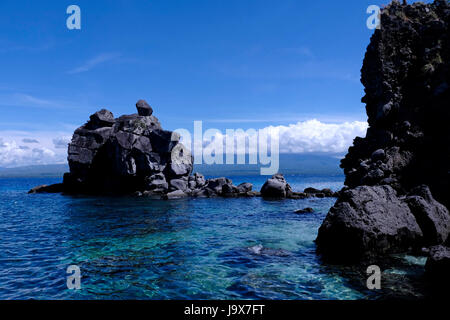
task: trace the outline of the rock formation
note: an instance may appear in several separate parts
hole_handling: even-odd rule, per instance
[[[180,136],[174,132],[163,130],[150,105],[145,100],[139,100],[136,104],[138,114],[124,115],[116,119],[110,111],[103,109],[91,115],[89,121],[74,132],[72,139],[68,146],[68,159],[70,172],[64,174],[63,183],[34,187],[29,193],[103,194],[119,195],[130,194],[158,199],[177,199],[187,197],[215,197],[219,196],[228,198],[264,196],[266,198],[289,199],[300,199],[308,197],[331,197],[336,195],[329,189],[319,190],[307,188],[304,193],[294,192],[281,174],[275,175],[265,183],[260,192],[254,191],[252,183],[245,183],[235,186],[230,179],[224,177],[207,179],[200,173],[191,174],[194,162],[191,153],[179,142]]]
[[[291,187],[287,182],[282,174],[279,173],[274,175],[266,181],[262,187],[260,192],[262,197],[269,199],[301,199],[315,197],[319,198],[332,197],[337,197],[337,193],[328,188],[320,190],[311,187],[307,188],[302,192],[294,192]]]
[[[248,197],[259,196],[258,192],[252,191],[253,185],[247,182],[234,187],[231,180],[223,177],[206,180],[204,176],[199,173],[191,174],[193,167],[193,158],[189,151],[179,141],[179,134],[169,131],[163,130],[158,120],[153,114],[153,110],[145,100],[139,100],[136,104],[138,114],[124,115],[116,119],[110,111],[103,109],[90,116],[90,120],[75,131],[68,147],[68,159],[70,171],[64,175],[63,183],[49,186],[44,185],[31,189],[29,193],[46,193],[62,192],[72,194],[131,194],[161,199],[176,199],[189,196],[198,197]]]
[[[331,209],[321,227],[316,241],[318,250],[326,260],[340,262],[350,262],[364,258],[396,252],[404,252],[445,243],[450,231],[450,217],[448,209],[450,202],[449,176],[450,172],[450,131],[449,122],[450,82],[449,44],[450,30],[450,6],[447,1],[437,0],[431,4],[418,3],[407,5],[394,1],[381,11],[381,29],[375,31],[368,47],[363,64],[361,80],[365,88],[365,95],[361,100],[366,104],[369,126],[365,138],[357,137],[341,164],[346,176],[345,185],[335,205]]]
[[[286,181],[283,175],[279,174],[275,174],[269,179],[265,182],[261,189],[261,196],[268,198],[284,198],[292,196],[292,190],[290,185]]]
[[[310,207],[306,207],[306,208],[296,210],[295,213],[299,214],[312,213],[314,212],[314,209]]]
[[[136,104],[138,114],[125,115],[115,119],[110,111],[103,109],[90,116],[90,120],[84,125],[76,129],[68,148],[68,161],[71,173],[65,173],[63,184],[65,193],[124,193],[142,190],[166,191],[172,187],[172,181],[188,179],[193,167],[193,159],[190,153],[179,141],[179,135],[170,131],[163,130],[157,118],[152,115],[153,110],[143,99]]]

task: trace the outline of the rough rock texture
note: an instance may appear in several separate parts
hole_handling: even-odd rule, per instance
[[[43,185],[37,186],[28,191],[29,194],[40,193],[58,193],[63,191],[63,187],[64,188],[62,183],[58,183],[60,184],[47,185]]]
[[[411,5],[394,1],[381,11],[381,29],[375,31],[368,46],[363,65],[361,80],[365,88],[365,95],[361,100],[366,104],[369,126],[365,138],[356,137],[341,165],[345,172],[347,191],[342,191],[336,204],[330,211],[319,231],[317,242],[318,249],[324,257],[343,261],[369,255],[403,251],[423,245],[428,246],[445,243],[450,231],[449,205],[450,201],[449,177],[450,173],[450,129],[449,122],[450,80],[449,46],[450,30],[450,4],[443,0],[437,0],[431,4],[416,3]]]
[[[265,182],[260,191],[262,197],[268,199],[301,199],[315,197],[319,198],[330,197],[337,197],[337,193],[328,188],[320,190],[311,187],[307,188],[302,192],[294,192],[282,174],[279,173],[274,175]],[[241,187],[242,185],[238,186]]]
[[[425,267],[426,274],[436,285],[445,289],[447,296],[448,294],[448,286],[450,283],[450,248],[445,246],[439,245],[441,246],[435,246],[430,248],[429,253],[429,257],[427,260]]]
[[[189,151],[179,142],[179,135],[170,131],[163,130],[158,120],[153,114],[153,110],[145,100],[139,100],[136,104],[138,114],[124,115],[116,119],[110,111],[103,109],[91,115],[89,121],[75,131],[68,147],[68,159],[70,171],[64,175],[63,183],[55,184],[50,186],[44,185],[33,188],[28,193],[56,193],[60,192],[72,194],[124,194],[157,199],[177,199],[190,196],[195,197],[250,197],[261,196],[259,192],[253,191],[252,183],[243,183],[237,186],[233,185],[232,180],[224,177],[207,179],[200,173],[191,174],[193,167],[193,158]],[[292,192],[282,175],[276,175],[277,179],[283,183],[284,192],[282,197],[302,198],[299,193]],[[304,193],[304,197],[312,196]]]
[[[365,139],[357,137],[341,165],[346,175],[346,185],[352,188],[361,185],[376,185],[389,184],[402,193],[406,193],[412,188],[421,184],[428,185],[437,201],[449,206],[450,142],[449,114],[450,88],[449,40],[450,36],[450,6],[447,1],[436,1],[432,4],[416,3],[412,5],[404,5],[394,2],[383,10],[381,16],[381,29],[375,31],[367,50],[362,69],[361,80],[365,88],[365,95],[362,99],[366,104],[369,126]]]
[[[275,174],[269,179],[265,182],[261,189],[261,193],[262,197],[267,198],[285,198],[290,196],[292,192],[290,185],[286,181],[282,174]]]
[[[336,203],[331,209],[319,230],[319,235],[316,242],[321,253],[335,261],[342,262],[361,259],[368,254],[392,252],[400,252],[411,247],[419,248],[423,241],[423,234],[413,214],[406,203],[399,198],[395,190],[391,186],[386,185],[382,186],[361,186],[343,192]]]
[[[87,123],[75,131],[68,149],[68,159],[70,170],[64,177],[64,191],[75,193],[123,193],[141,190],[167,189],[172,180],[190,176],[193,165],[193,158],[189,152],[179,141],[179,135],[170,131],[163,130],[157,118],[152,115],[153,110],[144,100],[140,100],[136,105],[139,114],[125,115],[115,119],[112,113],[104,109],[92,115]]]
[[[410,196],[406,197],[406,202],[421,228],[424,235],[425,245],[431,245],[444,243],[448,237],[450,230],[450,216],[447,208],[435,200],[434,200],[428,187],[424,185],[413,189]]]
[[[136,107],[140,116],[151,116],[153,112],[153,110],[148,103],[144,100],[140,100],[136,103]]]

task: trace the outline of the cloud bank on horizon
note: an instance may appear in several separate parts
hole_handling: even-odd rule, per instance
[[[314,119],[285,126],[270,126],[265,128],[269,133],[278,133],[280,144],[280,153],[346,153],[353,140],[357,136],[364,137],[368,126],[367,122],[358,121],[338,123],[339,124],[325,123]]]
[[[36,132],[14,131],[0,131],[0,167],[15,167],[33,165],[39,165],[65,163],[67,156],[67,145],[70,140],[70,136],[65,133],[57,132]]]
[[[261,129],[269,134],[278,134],[280,143],[280,153],[317,153],[344,154],[352,143],[354,138],[358,136],[364,137],[368,126],[367,122],[358,121],[335,123],[327,123],[314,119],[283,126],[268,126]],[[39,165],[61,163],[65,163],[67,156],[67,145],[70,141],[71,133],[65,132],[49,132],[40,131],[31,132],[19,131],[0,131],[0,167],[12,167],[32,165]]]

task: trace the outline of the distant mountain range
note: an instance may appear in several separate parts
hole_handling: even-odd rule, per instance
[[[68,164],[50,164],[48,165],[36,165],[26,166],[11,168],[0,168],[0,178],[5,177],[62,177],[64,173],[69,171]]]
[[[311,154],[280,154],[279,162],[279,172],[285,174],[319,175],[325,175],[330,176],[339,175],[343,175],[343,170],[339,167],[341,156],[335,155]],[[194,165],[194,170],[208,176],[222,176],[245,175],[259,175],[260,171],[261,165],[216,165],[203,165]],[[265,165],[261,167],[269,167]]]
[[[279,172],[286,174],[319,175],[336,176],[343,175],[343,171],[339,166],[340,160],[340,156],[336,155],[310,154],[280,154],[280,165]],[[48,165],[38,165],[9,168],[0,168],[0,178],[13,177],[62,177],[64,173],[69,171],[68,164],[52,164]],[[207,176],[225,176],[248,175],[259,175],[261,165],[216,165],[207,165],[203,164],[194,166],[194,172],[199,172]]]

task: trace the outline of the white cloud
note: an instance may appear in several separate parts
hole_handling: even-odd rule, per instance
[[[67,144],[65,148],[56,148],[54,140],[60,143],[67,140],[68,133],[58,132],[43,132],[7,131],[0,131],[0,167],[11,167],[31,165],[62,163],[66,163],[67,153]],[[29,143],[28,141],[33,141],[33,143]]]
[[[279,137],[279,153],[322,153],[339,154],[346,153],[353,140],[357,136],[364,137],[368,126],[367,122],[358,121],[335,123],[327,123],[314,119],[312,120],[302,121],[286,126],[270,126],[259,129],[255,128],[254,134],[249,134],[244,131],[238,132],[234,131],[235,153],[248,153],[249,137],[255,137],[257,131],[270,137]],[[205,138],[205,136],[199,145],[199,141],[194,141],[194,146],[208,146],[208,150],[225,150],[226,142],[226,133],[218,130],[211,137]],[[189,150],[192,144],[182,138],[182,141]],[[236,140],[247,141],[238,148]],[[212,128],[203,128],[203,134],[207,130]],[[232,137],[229,141],[233,141]]]
[[[44,147],[31,148],[24,146],[20,146],[14,141],[7,142],[2,142],[0,146],[0,166],[5,167],[10,167],[36,164],[55,163],[56,157],[55,152],[49,149]]]
[[[334,123],[327,123],[315,119],[302,121],[286,126],[269,126],[259,130],[269,135],[277,134],[279,138],[279,153],[319,153],[342,154],[346,152],[356,136],[364,137],[368,126],[366,122],[358,121]],[[65,163],[67,156],[67,145],[70,140],[71,132],[60,132],[38,131],[34,132],[14,131],[0,131],[0,167],[9,167],[42,164]],[[215,135],[214,142],[203,141],[204,148],[208,145],[216,150],[220,149],[213,146],[225,143],[225,132],[220,132]],[[32,141],[33,139],[39,143],[23,143],[23,141]],[[241,148],[237,153],[246,153]],[[204,133],[208,128],[203,128]],[[246,134],[241,132],[241,136]],[[184,142],[188,148],[188,143]]]
[[[286,126],[271,126],[264,129],[269,133],[278,133],[279,137],[281,153],[310,153],[314,152],[337,153],[346,152],[356,136],[364,137],[368,126],[367,122],[355,121],[336,124],[326,123],[314,119]]]

